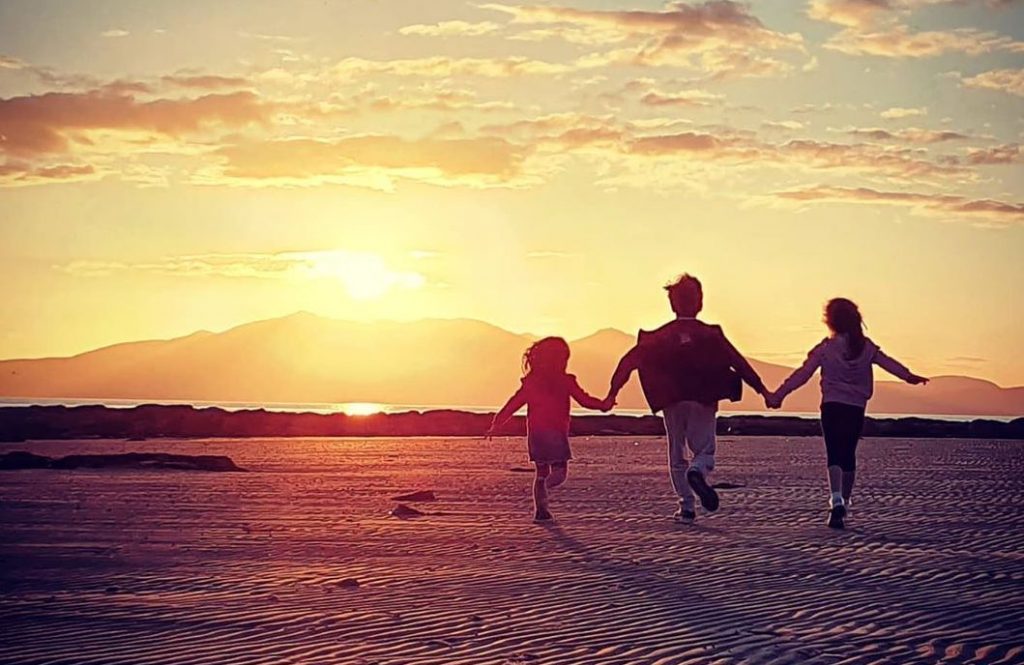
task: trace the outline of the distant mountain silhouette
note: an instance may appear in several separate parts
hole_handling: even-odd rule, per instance
[[[517,387],[522,353],[535,337],[516,334],[483,322],[464,319],[364,323],[330,319],[303,312],[281,318],[249,323],[218,334],[204,331],[176,339],[122,343],[70,357],[0,361],[0,397],[27,397],[264,402],[377,402],[403,404],[479,406],[497,406]],[[870,410],[875,413],[994,415],[1024,415],[1024,387],[1003,388],[984,380],[958,376],[935,377],[927,387],[915,387],[893,382],[878,382]],[[633,336],[618,330],[606,329],[573,342],[570,368],[590,392],[603,395],[616,360],[632,344]],[[815,411],[820,400],[816,380],[789,396],[785,411]],[[768,385],[773,388],[791,371],[788,367],[751,360]],[[645,408],[635,377],[620,395],[621,408]],[[747,389],[741,402],[721,404],[725,409],[764,410],[760,398]]]

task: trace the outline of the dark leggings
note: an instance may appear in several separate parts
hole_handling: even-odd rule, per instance
[[[854,472],[856,468],[856,448],[862,432],[865,412],[865,408],[836,402],[826,402],[821,405],[821,425],[827,453],[827,465],[832,466],[838,466],[845,472]]]

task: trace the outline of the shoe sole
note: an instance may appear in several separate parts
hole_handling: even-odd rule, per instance
[[[846,514],[846,510],[844,506],[838,506],[831,509],[830,512],[828,522],[828,527],[834,529],[841,530],[845,528],[844,519]]]
[[[691,487],[701,500],[702,507],[709,512],[714,512],[718,510],[720,505],[720,501],[717,492],[707,482],[703,475],[698,471],[694,470],[687,473],[687,479]]]

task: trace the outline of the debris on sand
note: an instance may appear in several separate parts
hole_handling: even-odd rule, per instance
[[[336,583],[340,588],[353,589],[359,588],[361,584],[357,579],[353,578],[346,578]]]
[[[509,471],[516,473],[533,473],[534,469],[523,467],[512,467]]]
[[[399,503],[395,508],[391,510],[389,514],[394,517],[401,519],[410,519],[424,516],[426,514],[408,505]]]
[[[225,472],[241,472],[246,470],[239,467],[228,456],[214,455],[183,455],[163,453],[139,453],[76,455],[54,458],[38,455],[25,451],[14,451],[0,456],[0,470],[49,469],[71,470],[76,469],[146,469]]]
[[[405,501],[416,502],[435,501],[436,497],[433,491],[429,490],[420,490],[406,494],[392,497],[391,500],[400,502]]]
[[[722,482],[718,482],[720,483],[715,483],[711,486],[715,489],[727,490],[743,488],[747,486],[741,483]]]

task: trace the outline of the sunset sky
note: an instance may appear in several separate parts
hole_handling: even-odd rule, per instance
[[[0,358],[66,355],[121,341],[178,336],[303,311],[349,320],[475,317],[514,331],[579,337],[609,326],[631,331],[660,323],[668,312],[661,284],[685,270],[705,283],[707,319],[722,323],[743,352],[767,361],[795,364],[822,334],[821,305],[840,294],[859,301],[874,339],[923,374],[970,374],[1008,385],[1024,385],[1024,13],[1024,2],[1009,0],[796,0],[673,2],[569,0],[543,3],[376,0],[296,2],[85,2],[1,0],[0,19]]]

